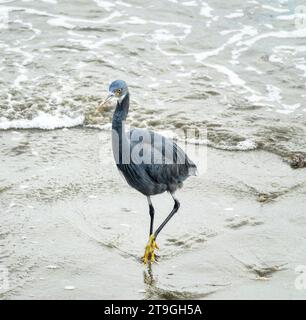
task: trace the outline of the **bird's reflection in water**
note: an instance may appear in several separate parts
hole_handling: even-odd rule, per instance
[[[158,284],[157,276],[153,274],[153,269],[151,265],[148,265],[147,269],[143,273],[144,277],[145,291],[145,295],[144,299],[150,300],[151,299],[164,299],[169,300],[176,299],[180,299],[184,298],[184,293],[174,290],[168,290],[170,289],[160,287],[160,284]]]
[[[155,287],[155,286],[157,282],[156,278],[154,278],[151,264],[149,265],[148,266],[146,271],[145,269],[143,273],[144,277],[144,284],[147,286]]]
[[[143,271],[145,290],[145,295],[144,299],[150,300],[151,299],[164,299],[168,300],[173,299],[181,299],[184,297],[184,293],[182,297],[181,292],[160,287],[157,276],[153,274],[153,268],[151,264],[147,265],[147,269]]]
[[[152,266],[150,263],[145,270],[143,272],[143,276],[145,288],[145,299],[152,299],[156,298],[156,294],[158,297],[158,293],[157,282],[158,284],[157,278],[158,277],[154,276]]]
[[[163,288],[164,286],[158,283],[157,276],[153,274],[153,269],[151,264],[148,265],[146,270],[143,271],[143,276],[145,288],[145,295],[144,299],[148,300],[153,299],[178,300],[185,299],[189,300],[196,299],[204,299],[218,290],[214,287],[219,285],[209,285],[204,292],[200,292],[196,291],[195,292],[191,291],[169,288]],[[225,286],[221,284],[220,286]],[[213,289],[210,287],[213,286]]]

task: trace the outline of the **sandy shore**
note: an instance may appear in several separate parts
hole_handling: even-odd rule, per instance
[[[209,148],[207,173],[186,181],[184,188],[176,194],[181,201],[181,209],[157,239],[160,247],[160,263],[147,270],[139,261],[148,237],[149,215],[145,197],[128,187],[117,172],[111,156],[109,133],[96,130],[68,129],[53,131],[13,131],[1,132],[0,223],[0,266],[8,271],[9,287],[0,290],[0,299],[169,299],[173,298],[206,299],[305,299],[306,291],[296,288],[296,267],[306,265],[305,204],[306,170],[293,170],[277,156],[261,151],[239,152],[227,152]],[[156,225],[160,223],[171,210],[172,201],[168,194],[152,198],[157,212]]]

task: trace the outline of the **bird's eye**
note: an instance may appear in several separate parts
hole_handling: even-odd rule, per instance
[[[115,92],[115,94],[118,98],[121,94],[122,89],[117,89]]]

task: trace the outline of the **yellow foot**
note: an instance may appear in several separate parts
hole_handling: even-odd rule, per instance
[[[149,241],[147,245],[146,244],[145,252],[143,258],[143,263],[145,264],[149,263],[150,264],[156,261],[155,258],[155,249],[159,249],[159,248],[156,243],[154,235],[152,234],[149,239]]]

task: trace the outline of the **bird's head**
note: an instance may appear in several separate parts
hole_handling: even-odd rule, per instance
[[[127,84],[122,80],[116,80],[112,82],[109,87],[109,93],[110,95],[115,97],[118,99],[123,99],[123,97],[127,94],[128,90]]]
[[[100,104],[99,107],[100,108],[106,103],[112,99],[114,98],[118,100],[117,101],[121,102],[124,98],[128,92],[128,88],[126,83],[122,80],[116,80],[112,82],[109,87],[109,94],[105,101]]]

